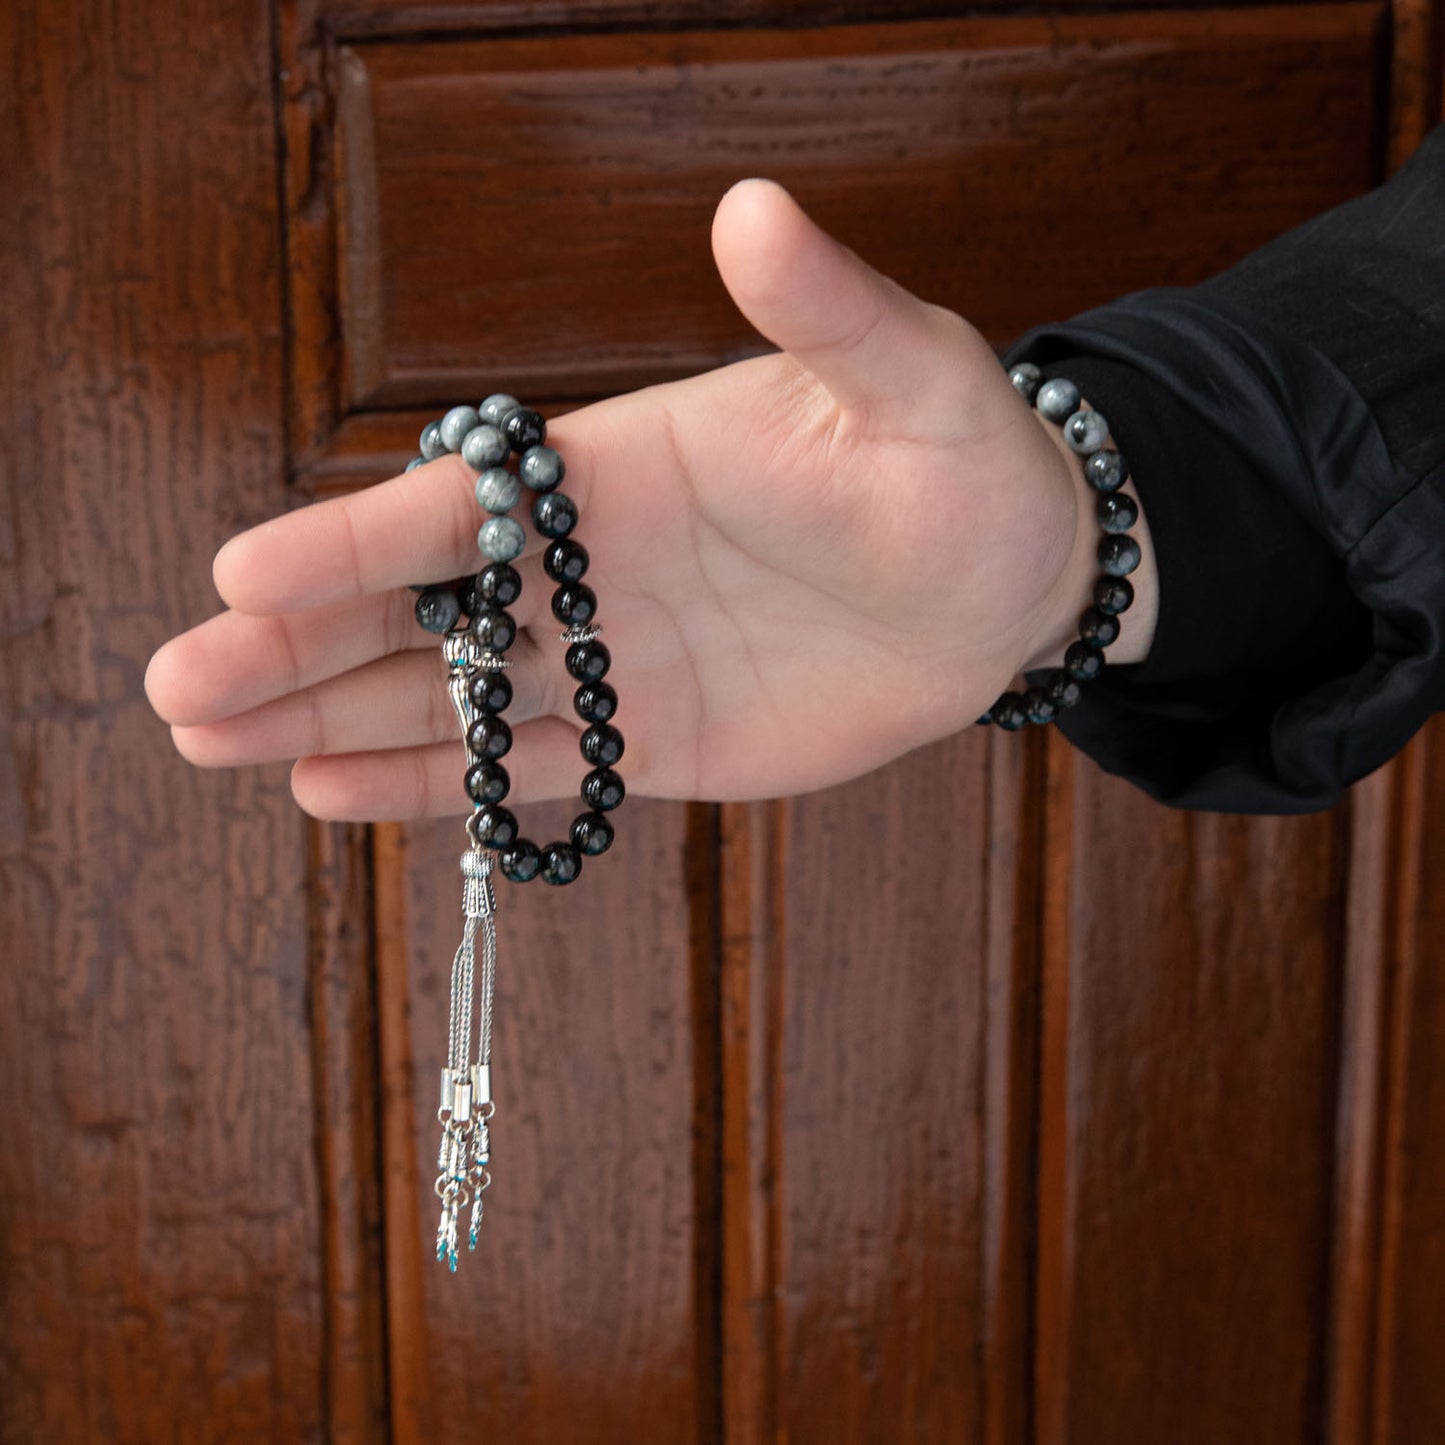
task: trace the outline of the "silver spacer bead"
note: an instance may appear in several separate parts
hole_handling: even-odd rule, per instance
[[[595,622],[583,625],[576,625],[565,628],[559,635],[562,642],[569,645],[588,642],[596,638],[603,630],[600,624]]]

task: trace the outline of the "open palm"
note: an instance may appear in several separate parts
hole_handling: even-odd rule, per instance
[[[1080,533],[1075,485],[1063,449],[1017,396],[984,340],[960,318],[914,299],[818,231],[777,186],[745,181],[720,205],[713,241],[721,274],[744,313],[782,352],[602,403],[556,420],[548,440],[565,458],[610,651],[628,752],[619,768],[633,792],[720,800],[798,792],[854,776],[973,721],[1019,669],[1045,651],[1060,619],[1077,610],[1072,568]],[[297,758],[292,787],[303,807],[321,817],[369,819],[463,811],[458,738],[435,640],[415,626],[406,584],[457,576],[478,566],[473,473],[451,455],[361,494],[309,507],[234,538],[216,558],[216,583],[230,610],[168,643],[153,659],[146,686],[184,756],[208,766]],[[513,796],[521,801],[575,790],[578,730],[537,546],[519,562],[524,596],[511,610],[523,630],[512,652]]]

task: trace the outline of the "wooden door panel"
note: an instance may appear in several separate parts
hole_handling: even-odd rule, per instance
[[[883,26],[352,45],[338,55],[345,363],[349,409],[405,406],[507,386],[523,395],[590,396],[701,369],[758,348],[707,265],[710,213],[732,180],[761,172],[785,182],[821,223],[918,293],[959,310],[1000,343],[1044,317],[1066,315],[1140,285],[1194,280],[1369,183],[1378,6],[1346,5],[1259,12],[933,21]],[[1268,76],[1268,84],[1240,85],[1240,74]]]
[[[715,1030],[711,922],[695,871],[710,865],[707,838],[690,837],[685,807],[634,801],[618,813],[618,843],[568,890],[498,884],[500,949],[493,1059],[492,1177],[478,1249],[451,1275],[433,1259],[437,1072],[445,1055],[449,972],[460,928],[460,822],[388,830],[381,853],[379,989],[405,1034],[381,1034],[391,1100],[383,1143],[389,1191],[388,1276],[392,1300],[393,1398],[401,1438],[435,1439],[454,1403],[506,1424],[507,1437],[541,1444],[703,1439],[716,1406],[708,1360],[713,1352],[714,1068],[704,1043]],[[525,810],[529,834],[563,838],[578,805],[557,803]],[[689,891],[702,896],[695,921]]]
[[[1289,819],[1228,818],[1167,811],[1089,766],[1075,766],[1060,750],[1053,790],[1044,977],[1037,1346],[1041,1441],[1308,1439],[1317,1431],[1328,1267],[1348,813]]]

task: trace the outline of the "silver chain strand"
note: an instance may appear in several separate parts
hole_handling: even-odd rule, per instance
[[[490,1055],[497,952],[494,891],[491,880],[493,859],[468,831],[471,845],[459,860],[463,877],[463,935],[452,964],[447,1065],[442,1069],[438,1120],[442,1127],[435,1191],[441,1204],[436,1243],[437,1258],[455,1273],[459,1256],[459,1212],[470,1203],[468,1250],[475,1249],[482,1212],[482,1193],[490,1183],[488,1122],[494,1111],[490,1087]],[[470,682],[479,673],[505,664],[462,628],[446,635],[442,652],[448,667],[448,693],[465,737],[477,713],[470,699]],[[477,933],[480,928],[482,947],[480,1021],[476,1062],[470,1062],[475,986]]]

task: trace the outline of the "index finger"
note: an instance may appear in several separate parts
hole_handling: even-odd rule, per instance
[[[350,495],[317,503],[261,524],[227,541],[217,553],[213,566],[214,583],[223,600],[235,611],[256,615],[274,615],[342,602],[411,584],[448,579],[476,570],[486,562],[478,552],[477,533],[486,516],[474,497],[476,475],[457,454],[448,454],[402,475]],[[581,504],[579,492],[570,468],[565,491]],[[578,442],[558,438],[554,444],[574,452]],[[536,546],[529,529],[529,550]]]

